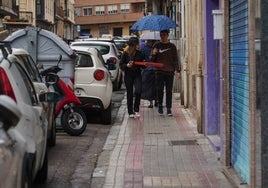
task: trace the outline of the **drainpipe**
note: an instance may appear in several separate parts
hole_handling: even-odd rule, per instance
[[[203,80],[202,63],[202,56],[203,58],[202,54],[198,65],[198,71],[196,79],[196,90],[197,104],[197,129],[198,133],[202,133],[204,132],[203,129],[202,120],[203,112],[202,108],[203,104],[203,99],[202,101],[203,95],[203,89],[202,91],[203,85]]]
[[[203,47],[204,42],[204,38],[202,37],[201,36],[200,43],[201,44],[200,51],[200,55],[198,65],[197,75],[196,80],[196,93],[197,91],[196,98],[197,116],[197,129],[198,133],[204,133],[203,120],[203,90],[204,86],[203,81],[203,70],[204,52],[204,45]],[[201,2],[200,7],[201,5],[201,9],[199,12],[199,16],[201,19],[199,20],[203,20],[203,5]],[[200,26],[200,30],[204,31],[204,29],[201,23]],[[203,32],[202,35],[203,37]]]
[[[188,58],[186,55],[185,60],[183,64],[184,69],[183,70],[183,90],[184,94],[183,92],[184,102],[184,107],[188,108],[188,91],[189,87],[187,83],[188,83],[188,70],[189,72],[188,65]]]

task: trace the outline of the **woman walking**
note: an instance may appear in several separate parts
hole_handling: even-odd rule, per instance
[[[127,106],[129,117],[132,118],[139,117],[139,114],[141,95],[142,80],[141,73],[141,67],[139,66],[134,65],[135,60],[136,61],[141,61],[143,60],[141,52],[138,50],[139,46],[139,39],[135,37],[131,37],[128,42],[128,48],[127,48],[122,55],[120,63],[120,67],[124,72],[124,80],[127,92]],[[133,102],[133,98],[135,98],[134,101],[134,105]]]

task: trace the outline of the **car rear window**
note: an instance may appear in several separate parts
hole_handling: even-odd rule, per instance
[[[102,55],[104,55],[108,54],[110,50],[110,46],[106,45],[99,44],[83,43],[79,43],[75,44],[72,44],[72,46],[83,46],[95,48],[99,50]]]
[[[76,60],[76,66],[79,67],[93,67],[93,62],[91,56],[84,54],[78,54],[78,56]]]
[[[123,41],[119,40],[115,40],[115,43],[116,45],[119,50],[123,50],[126,46],[127,44],[127,40],[125,41],[121,40]]]

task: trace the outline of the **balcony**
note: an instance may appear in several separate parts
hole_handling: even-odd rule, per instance
[[[75,23],[78,25],[98,24],[115,23],[131,22],[135,22],[139,19],[144,16],[143,12],[139,12],[137,13],[133,13],[119,14],[99,15],[83,16],[79,16],[75,17]]]
[[[11,17],[3,19],[3,24],[14,25],[32,25],[33,21],[32,12],[26,11],[19,11],[19,17]]]
[[[62,7],[57,6],[56,9],[56,16],[59,18],[63,19],[64,17],[64,11]]]

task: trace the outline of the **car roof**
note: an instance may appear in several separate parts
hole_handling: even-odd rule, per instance
[[[87,41],[98,41],[109,42],[114,43],[114,40],[113,39],[105,38],[88,38],[84,39],[79,39],[74,42]]]
[[[70,46],[74,45],[75,44],[88,44],[86,43],[91,44],[104,44],[109,45],[114,44],[115,46],[115,43],[114,42],[99,40],[88,40],[84,41],[85,40],[81,41],[76,41],[71,43]]]
[[[92,54],[93,54],[93,55],[98,53],[98,50],[95,48],[83,46],[72,46],[71,48],[75,51],[88,52]]]

